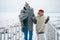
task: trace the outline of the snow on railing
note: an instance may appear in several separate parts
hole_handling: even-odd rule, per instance
[[[0,40],[20,40],[20,25],[19,24],[17,25],[12,25],[14,26],[10,25],[9,25],[7,29],[5,27],[1,27],[0,30]],[[2,30],[2,31],[1,32],[1,30]]]
[[[58,32],[54,25],[50,22],[48,22],[47,24],[46,31],[47,36],[46,34],[47,40],[57,40],[57,36]]]
[[[14,25],[9,25],[7,29],[4,27],[0,28],[0,40],[20,40],[20,29],[21,31],[20,26],[22,25],[16,24]],[[47,25],[46,32],[47,36],[46,34],[47,38],[47,40],[57,40],[57,36],[58,32],[56,28],[55,28],[53,24],[50,23],[52,22],[48,22]],[[1,30],[2,30],[2,31],[1,32]]]

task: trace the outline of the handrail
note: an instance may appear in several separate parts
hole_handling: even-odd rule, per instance
[[[15,26],[12,26],[10,25],[10,27],[8,27],[12,29],[13,28],[13,31],[15,30],[17,30],[17,31],[12,33],[14,35],[10,37],[8,37],[8,40],[12,39],[14,36],[16,37],[15,35],[19,34],[20,35],[18,32],[19,32],[20,28],[21,25],[15,25]],[[54,29],[54,31],[58,33],[57,29],[54,26],[49,20],[48,25],[51,26]],[[18,27],[19,28],[19,30],[15,29],[14,28]],[[6,29],[5,31],[8,31],[9,32],[8,30],[10,29]],[[9,35],[9,33],[8,34]],[[11,31],[11,30],[10,30]],[[11,33],[10,33],[11,34]],[[20,36],[19,36],[20,37]],[[18,38],[17,38],[18,39]],[[16,40],[16,39],[15,39]]]
[[[17,37],[17,33],[18,34],[20,35],[20,25],[18,24],[16,25],[10,26],[9,29],[13,29],[13,31],[14,31],[16,32],[11,33],[13,32],[9,32],[8,36],[9,35],[12,33],[12,35],[13,36],[11,36],[7,39],[12,39],[13,37]],[[20,38],[20,36],[19,36],[18,35],[19,38],[14,39],[16,40]],[[18,27],[19,30],[17,30]],[[10,30],[8,30],[10,31],[12,31]]]
[[[7,33],[7,29],[5,27],[1,27],[0,30],[1,31],[3,32],[0,32],[2,34],[3,34]]]
[[[48,22],[48,23],[58,34],[58,31],[57,30],[51,22]]]
[[[54,31],[54,33],[51,36],[54,35],[53,37],[54,39],[53,40],[58,40],[58,34],[59,34],[56,28],[55,27],[49,20],[48,25],[54,29],[52,31]],[[52,39],[51,39],[52,40]]]
[[[5,27],[1,27],[0,30],[3,29],[5,29]]]
[[[15,25],[9,25],[9,26],[7,26],[8,28],[5,27],[0,27],[0,30],[1,32],[0,32],[0,40],[2,40],[2,35],[5,35],[3,36],[4,39],[3,40],[6,40],[7,37],[7,40],[12,40],[12,38],[14,38],[15,37],[15,40],[20,40],[20,25],[19,24],[15,24]],[[9,31],[11,31],[9,32]],[[2,30],[2,31],[1,30]],[[10,34],[11,34],[11,35]],[[10,36],[9,35],[10,35]],[[18,36],[19,35],[19,36]]]

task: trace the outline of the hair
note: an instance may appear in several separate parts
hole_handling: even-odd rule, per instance
[[[25,7],[22,9],[27,10]]]

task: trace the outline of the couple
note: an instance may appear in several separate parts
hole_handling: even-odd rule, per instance
[[[24,38],[25,40],[32,40],[33,32],[33,23],[37,24],[36,27],[37,36],[37,40],[44,40],[44,32],[45,24],[49,21],[49,17],[48,16],[46,20],[44,14],[44,10],[40,9],[38,12],[38,16],[36,17],[35,17],[33,8],[30,7],[28,3],[26,3],[23,9],[22,11],[21,9],[21,15],[20,13],[19,18],[21,23],[22,31],[24,34]],[[28,38],[28,31],[29,33],[29,39]],[[42,37],[39,37],[39,35],[40,35]],[[43,34],[41,35],[39,34]]]

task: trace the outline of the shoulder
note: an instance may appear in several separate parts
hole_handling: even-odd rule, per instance
[[[33,8],[30,9],[33,10]]]
[[[20,10],[20,13],[24,12],[22,11],[24,10]]]
[[[31,11],[33,11],[33,8],[30,8]]]
[[[20,13],[25,13],[25,10],[21,10]]]
[[[23,11],[24,11],[24,9],[20,10]]]

